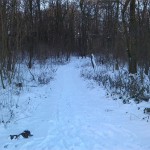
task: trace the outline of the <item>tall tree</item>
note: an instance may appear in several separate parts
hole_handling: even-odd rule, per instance
[[[137,74],[137,63],[136,46],[136,42],[137,44],[136,40],[137,36],[136,37],[137,27],[136,21],[135,8],[135,0],[126,0],[122,11],[122,18],[124,26],[124,30],[126,38],[127,47],[129,67],[129,73],[135,74],[136,72]],[[125,17],[125,13],[129,4],[130,2],[130,10],[129,17],[130,15],[129,24],[129,29],[127,25],[128,23],[127,21],[126,23]]]

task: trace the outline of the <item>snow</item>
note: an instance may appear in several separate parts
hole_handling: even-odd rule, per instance
[[[93,82],[85,80],[80,77],[81,66],[83,66],[87,60],[85,59],[78,59],[73,57],[70,63],[58,67],[55,78],[52,82],[42,86],[32,87],[28,90],[24,89],[20,96],[22,100],[20,102],[23,106],[17,109],[23,110],[20,114],[20,119],[13,121],[5,128],[0,124],[0,150],[6,149],[11,150],[87,150],[150,150],[150,123],[145,119],[141,119],[148,116],[143,113],[144,108],[149,105],[149,103],[143,102],[139,104],[132,103],[130,104],[124,104],[118,100],[112,100],[112,98],[106,95],[106,93],[104,89]],[[30,130],[33,136],[27,139],[22,138],[10,140],[9,135],[12,134],[19,134],[25,130]]]

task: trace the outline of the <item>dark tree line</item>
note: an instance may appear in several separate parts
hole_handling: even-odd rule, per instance
[[[10,71],[14,69],[14,64],[18,59],[22,59],[28,56],[29,60],[28,67],[31,68],[33,59],[35,57],[42,59],[51,56],[59,57],[64,56],[68,59],[71,54],[76,54],[83,57],[94,52],[99,55],[104,54],[108,60],[110,56],[118,62],[118,58],[123,61],[128,61],[130,73],[137,73],[137,65],[141,66],[145,69],[145,73],[148,74],[150,63],[150,10],[150,0],[73,0],[75,1],[64,0],[0,0],[0,72],[1,78],[5,71],[5,69]]]

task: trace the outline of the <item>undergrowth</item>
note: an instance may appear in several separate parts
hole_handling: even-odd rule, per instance
[[[109,95],[116,97],[122,100],[123,103],[129,103],[129,100],[133,99],[136,103],[138,103],[142,101],[149,101],[150,95],[149,96],[150,88],[150,74],[145,76],[144,71],[142,68],[138,68],[138,73],[135,75],[129,74],[127,67],[127,65],[123,64],[119,66],[118,70],[115,70],[115,61],[108,62],[104,64],[105,63],[100,63],[99,59],[96,60],[96,64],[97,64],[96,68],[93,69],[89,58],[89,61],[82,65],[81,76],[86,79],[95,81],[98,85],[104,87]]]

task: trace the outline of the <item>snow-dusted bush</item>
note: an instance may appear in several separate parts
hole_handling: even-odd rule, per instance
[[[39,75],[38,80],[39,84],[47,84],[54,78],[47,73],[47,72],[43,72]]]
[[[37,66],[38,70],[36,71],[34,71],[34,76],[35,80],[39,83],[37,84],[47,84],[52,80],[53,80],[55,73],[57,69],[53,66],[52,66],[51,62],[47,62],[43,64],[39,64],[41,65]]]
[[[6,77],[5,79],[4,77],[5,89],[2,89],[2,87],[0,87],[1,88],[0,93],[0,124],[3,124],[5,127],[9,123],[15,118],[16,118],[16,114],[19,112],[25,112],[19,109],[26,109],[23,107],[28,107],[28,103],[24,105],[22,101],[22,97],[21,97],[22,93],[26,92],[31,90],[29,89],[39,86],[39,84],[48,84],[54,77],[57,70],[56,67],[52,61],[47,59],[48,60],[43,63],[40,63],[38,60],[34,62],[34,63],[31,69],[29,69],[25,62],[22,62],[15,65],[15,71],[12,78],[11,79],[11,84]],[[21,98],[21,102],[20,101]]]
[[[8,89],[2,90],[0,92],[0,124],[2,124],[6,127],[9,122],[10,124],[10,121],[14,118],[15,114],[14,110],[16,107],[17,101],[13,98],[12,93],[13,93],[12,90],[13,90],[11,86],[7,88]]]
[[[92,64],[88,63],[90,62],[90,58],[89,61],[89,62],[83,65],[82,64],[81,76],[87,79],[92,80],[93,80],[100,85],[106,88],[109,94],[110,92],[112,96],[113,95],[119,96],[117,97],[121,99],[122,99],[124,103],[128,102],[129,99],[133,99],[137,102],[139,102],[143,100],[148,101],[150,97],[148,94],[150,90],[150,80],[149,76],[146,76],[141,69],[139,69],[137,74],[136,75],[132,75],[128,73],[126,65],[118,70],[115,70],[113,64],[114,63],[101,64],[97,62],[97,68],[95,72],[92,67]]]

